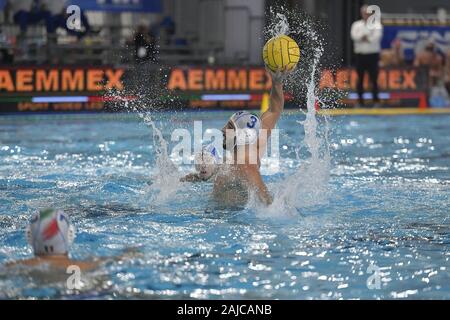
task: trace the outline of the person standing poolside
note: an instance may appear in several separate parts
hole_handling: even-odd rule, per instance
[[[381,48],[381,42],[383,31],[382,24],[374,20],[373,21],[369,21],[370,14],[368,12],[368,5],[363,5],[360,11],[362,19],[354,22],[351,27],[351,38],[354,43],[354,50],[356,66],[358,77],[357,89],[359,98],[357,107],[361,107],[364,106],[364,100],[363,96],[364,92],[364,78],[365,72],[368,72],[370,81],[372,88],[372,98],[374,103],[374,107],[379,107],[380,103],[378,95],[378,83],[377,83],[379,68],[379,59]]]
[[[267,145],[267,140],[270,136],[284,109],[284,99],[283,86],[282,82],[288,73],[284,70],[273,73],[268,70],[272,78],[272,85],[268,110],[263,113],[261,117],[246,111],[240,111],[233,114],[222,129],[223,137],[223,146],[225,150],[229,151],[229,157],[226,163],[222,164],[215,176],[214,180],[213,197],[216,202],[223,205],[240,206],[245,206],[249,198],[249,191],[255,191],[260,201],[266,205],[270,205],[273,201],[272,196],[262,178],[260,171],[260,160],[266,149]]]

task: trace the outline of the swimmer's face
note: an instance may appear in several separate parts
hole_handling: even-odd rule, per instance
[[[195,157],[195,168],[198,173],[199,177],[203,180],[207,180],[213,176],[216,170],[217,166],[212,156],[204,153],[205,152],[202,152]]]
[[[235,144],[235,132],[234,134],[235,128],[232,122],[230,121],[229,120],[225,126],[224,126],[222,130],[223,136],[223,147],[226,151],[227,147],[227,145],[230,146],[234,146]]]
[[[205,163],[198,165],[198,173],[199,177],[203,180],[207,180],[211,178],[213,175],[215,171],[215,165],[209,164],[203,164]]]

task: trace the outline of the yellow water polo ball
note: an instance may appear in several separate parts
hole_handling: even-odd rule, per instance
[[[286,35],[281,35],[272,38],[267,41],[263,49],[263,59],[265,64],[270,70],[275,71],[287,67],[287,70],[292,70],[296,65],[299,61],[300,57],[300,50],[298,45],[293,39]]]

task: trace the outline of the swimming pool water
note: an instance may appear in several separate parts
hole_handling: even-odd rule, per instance
[[[208,196],[213,184],[184,184],[168,201],[155,203],[151,184],[157,171],[155,165],[155,149],[152,132],[137,115],[117,114],[88,114],[84,115],[56,115],[6,116],[0,118],[0,263],[31,257],[32,253],[26,242],[24,231],[30,216],[37,209],[56,207],[67,211],[78,230],[71,256],[77,259],[89,259],[94,256],[111,257],[121,255],[126,248],[138,247],[121,261],[110,262],[85,277],[85,288],[77,292],[67,290],[64,280],[54,279],[45,272],[37,274],[0,267],[0,298],[208,298],[255,299],[264,298],[297,299],[450,298],[450,218],[449,210],[450,180],[450,116],[402,116],[382,117],[356,116],[331,118],[329,143],[331,152],[330,178],[323,198],[315,204],[300,207],[295,216],[263,216],[256,209],[222,210],[211,208]],[[296,121],[305,119],[302,113],[285,114],[280,121],[281,173],[263,176],[270,186],[281,182],[304,164],[303,127]],[[203,120],[203,127],[221,128],[230,113],[222,112],[159,113],[157,125],[167,139],[175,126],[192,130],[192,120]],[[379,288],[366,285],[369,278],[378,274]],[[300,147],[300,159],[294,152]],[[319,116],[319,123],[323,128],[324,122]]]

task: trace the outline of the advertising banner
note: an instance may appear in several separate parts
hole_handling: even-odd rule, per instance
[[[182,108],[236,109],[259,108],[271,89],[271,79],[263,67],[202,67],[179,66],[164,70],[160,73],[146,70],[144,75],[136,76],[136,71],[106,66],[102,67],[42,67],[16,66],[14,67],[0,67],[0,112],[100,111],[109,109],[105,107],[111,101],[118,107],[114,111],[120,111],[120,103],[156,92],[151,98],[155,105],[159,102],[166,107],[175,107],[175,103]],[[411,68],[381,69],[378,80],[381,100],[388,106],[426,107],[428,84],[427,69]],[[321,90],[336,90],[342,93],[344,104],[352,105],[357,99],[356,92],[357,75],[354,69],[341,69],[337,70],[324,70],[318,83]],[[287,107],[302,107],[302,96],[286,90],[285,99]],[[371,95],[367,76],[365,82],[366,94]]]

